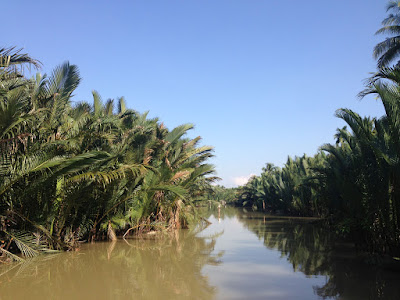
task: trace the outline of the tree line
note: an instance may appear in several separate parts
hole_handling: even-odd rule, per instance
[[[214,180],[214,166],[206,162],[212,156],[213,147],[200,145],[201,137],[189,139],[186,134],[193,128],[193,124],[184,124],[170,130],[157,118],[149,118],[147,113],[140,113],[127,107],[124,97],[103,101],[97,90],[92,92],[93,98],[90,102],[72,102],[73,94],[81,80],[77,66],[67,63],[60,65],[49,75],[38,74],[31,79],[23,75],[27,68],[41,68],[40,62],[14,48],[1,48],[0,53],[0,255],[4,258],[16,260],[34,256],[44,251],[72,249],[82,240],[115,239],[118,234],[138,232],[186,227],[195,217],[194,202],[202,199]],[[22,257],[14,254],[21,253]]]
[[[262,209],[293,215],[327,217],[339,232],[352,237],[357,245],[373,253],[388,254],[399,257],[400,253],[400,63],[396,60],[400,53],[400,1],[392,1],[386,6],[389,14],[382,23],[383,27],[376,33],[391,35],[374,48],[374,56],[378,61],[378,71],[367,80],[365,89],[358,96],[362,98],[372,94],[383,104],[385,114],[380,117],[364,117],[349,109],[341,108],[336,111],[336,116],[345,122],[347,126],[337,129],[335,136],[335,143],[322,145],[315,156],[304,156],[289,157],[282,168],[269,163],[263,168],[261,174],[250,179],[248,183],[240,188],[236,196],[236,201],[239,205],[252,206]]]

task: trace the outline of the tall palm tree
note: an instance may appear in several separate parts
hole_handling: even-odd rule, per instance
[[[376,45],[373,51],[374,58],[378,60],[378,68],[388,67],[392,63],[398,64],[398,61],[396,61],[400,53],[400,1],[390,1],[387,6],[387,11],[391,13],[382,22],[383,27],[376,32],[376,34],[387,34],[392,35]]]

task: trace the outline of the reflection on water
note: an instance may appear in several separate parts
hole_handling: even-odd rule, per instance
[[[215,291],[201,271],[205,264],[218,265],[219,261],[210,254],[215,244],[215,239],[198,238],[186,231],[179,234],[150,240],[137,240],[119,241],[112,243],[85,244],[80,251],[49,256],[28,262],[23,265],[15,265],[8,272],[3,267],[0,272],[7,272],[0,277],[0,299],[149,299],[210,299],[214,298]]]
[[[83,245],[80,251],[40,257],[22,264],[0,265],[0,300],[9,299],[319,299],[323,298],[338,299],[400,299],[400,272],[379,269],[355,259],[351,248],[346,245],[335,243],[327,232],[304,219],[274,217],[227,207],[208,213],[212,225],[198,234],[184,230],[161,238],[152,236],[147,239],[131,239],[126,242],[102,243]]]
[[[258,239],[269,251],[265,253],[259,253],[257,242],[246,237],[246,231],[236,230],[236,234],[232,235],[231,242],[238,244],[229,267],[236,272],[245,274],[242,269],[257,266],[250,274],[251,277],[262,266],[276,271],[274,275],[269,275],[266,270],[257,276],[263,278],[264,286],[252,286],[246,282],[240,285],[238,281],[236,286],[229,289],[236,289],[231,298],[239,298],[245,292],[257,298],[282,299],[400,299],[400,269],[394,270],[379,268],[373,265],[366,264],[365,260],[357,259],[351,245],[337,242],[326,230],[312,223],[312,219],[269,216],[259,213],[236,209],[228,208],[220,216],[224,223],[233,223],[236,219],[242,227],[255,234]],[[270,256],[274,251],[278,252],[280,259],[279,269],[275,264],[278,260],[276,256],[268,261],[265,257]],[[280,282],[269,286],[270,281],[279,276],[284,283]],[[273,295],[267,293],[266,285],[271,290],[275,291]],[[299,273],[303,274],[303,279],[295,276]],[[229,251],[227,252],[224,259],[228,260]],[[291,272],[287,272],[287,266],[291,266]],[[304,280],[301,286],[295,283]],[[217,240],[216,250],[221,241]],[[240,243],[247,246],[240,247]],[[242,264],[242,259],[247,262]],[[213,217],[218,218],[217,213]],[[250,253],[256,254],[252,257]]]

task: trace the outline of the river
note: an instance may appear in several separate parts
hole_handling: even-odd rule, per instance
[[[205,228],[178,231],[162,237],[148,236],[138,239],[119,240],[115,242],[83,244],[79,251],[42,256],[20,264],[0,265],[0,300],[39,299],[309,299],[400,299],[400,271],[380,268],[354,257],[352,246],[334,241],[330,234],[312,223],[311,219],[277,217],[249,211],[227,207],[221,209],[220,215],[216,212],[210,213],[208,219],[212,224]]]

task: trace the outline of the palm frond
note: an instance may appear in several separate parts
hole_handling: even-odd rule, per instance
[[[175,142],[179,139],[185,134],[187,133],[187,131],[194,128],[194,125],[192,124],[184,124],[175,128],[170,132],[169,132],[165,138],[166,141],[170,143],[174,143]]]
[[[17,262],[21,262],[25,261],[24,259],[8,251],[7,250],[0,247],[0,252],[1,252],[8,257],[13,261]]]

